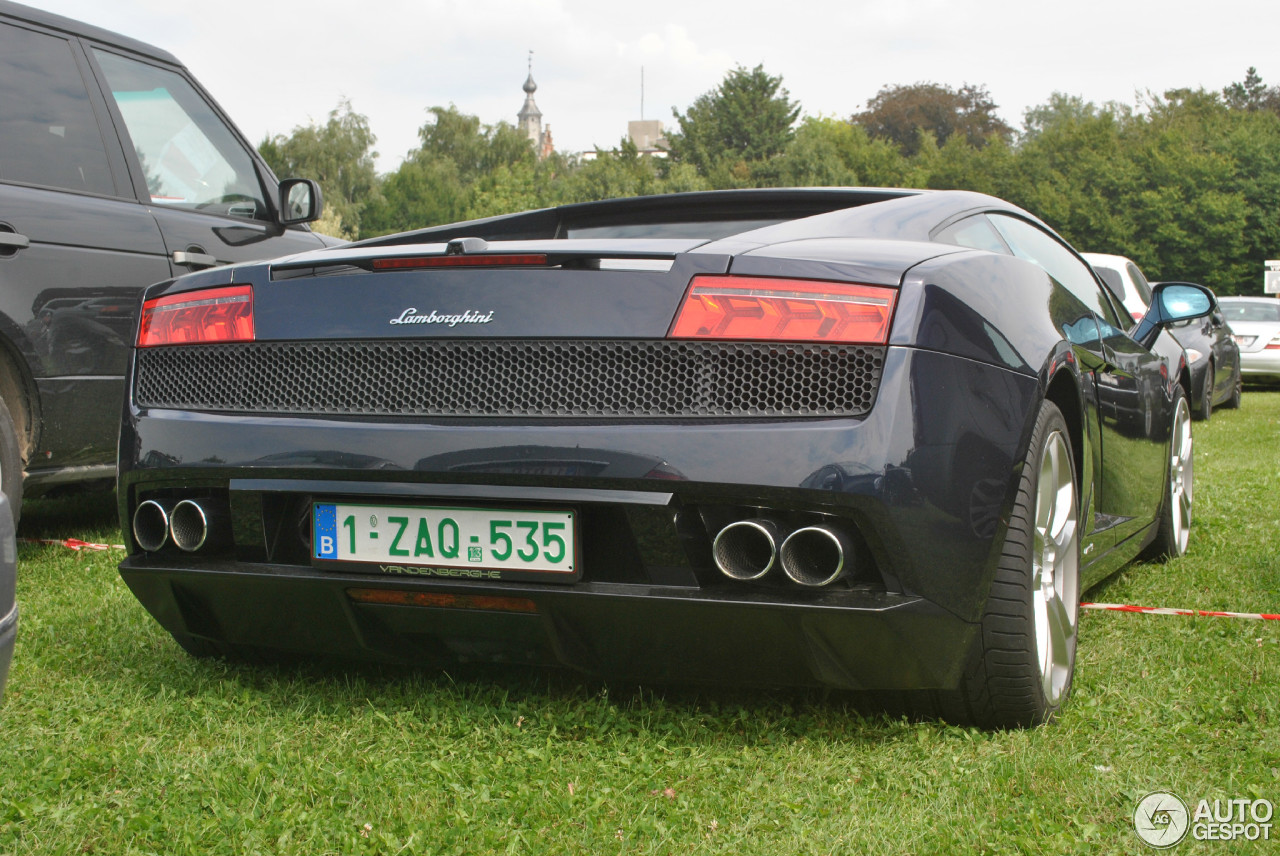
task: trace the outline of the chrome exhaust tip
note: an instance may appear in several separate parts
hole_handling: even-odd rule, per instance
[[[169,536],[170,512],[174,503],[170,500],[146,500],[139,504],[135,510],[132,522],[132,530],[135,541],[141,549],[147,552],[157,552],[165,546]]]
[[[774,568],[777,558],[777,545],[780,535],[777,524],[767,519],[749,519],[731,523],[720,530],[713,542],[713,555],[716,566],[729,578],[740,581],[751,581],[761,579]]]
[[[175,545],[184,552],[193,552],[204,546],[208,539],[210,530],[210,517],[199,501],[187,499],[176,504],[170,514],[169,526],[170,534]]]
[[[779,551],[780,561],[785,575],[799,585],[810,587],[826,586],[838,580],[851,570],[855,554],[853,542],[844,532],[825,526],[812,526],[795,530],[783,543]]]

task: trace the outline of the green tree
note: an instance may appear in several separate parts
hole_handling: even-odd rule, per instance
[[[380,196],[365,209],[361,232],[367,237],[377,236],[461,220],[469,204],[469,192],[459,177],[456,163],[442,159],[432,160],[407,158],[396,171],[383,177]]]
[[[668,192],[654,157],[640,154],[635,144],[628,138],[623,138],[616,150],[596,149],[594,158],[584,158],[574,164],[558,184],[557,201],[563,203],[581,202]]]
[[[792,140],[783,152],[766,166],[757,171],[757,176],[770,176],[769,184],[780,186],[897,186],[907,182],[911,166],[896,147],[882,140],[872,140],[864,129],[839,119],[826,117],[806,117],[799,125]]]
[[[410,151],[398,169],[383,178],[381,199],[366,213],[366,234],[380,235],[545,205],[548,179],[561,160],[554,157],[546,167],[539,164],[528,138],[510,124],[483,125],[478,117],[463,113],[452,105],[429,108],[430,119],[419,129],[420,146]]]
[[[1055,92],[1048,103],[1028,110],[1022,141],[1016,152],[1015,167],[992,185],[991,191],[1041,216],[1081,250],[1133,255],[1135,231],[1130,202],[1142,187],[1142,177],[1131,152],[1130,127],[1134,121],[1131,111],[1113,104],[1102,108],[1078,98]]]
[[[1248,67],[1244,81],[1234,82],[1223,89],[1223,98],[1230,109],[1250,111],[1269,110],[1280,114],[1280,87],[1273,86],[1269,87],[1264,84],[1255,67]]]
[[[278,135],[264,139],[257,148],[277,176],[312,178],[320,183],[325,199],[345,237],[353,239],[359,236],[362,211],[377,196],[378,182],[374,161],[377,153],[371,150],[376,138],[371,131],[366,117],[354,111],[350,102],[344,99],[330,114],[326,123],[295,127],[290,136]]]
[[[761,65],[749,70],[739,66],[728,73],[718,87],[698,97],[683,115],[672,109],[680,130],[668,135],[671,155],[674,162],[691,164],[715,186],[738,186],[750,184],[753,167],[781,153],[793,137],[793,126],[799,116],[800,104],[791,101],[780,76],[770,76]]]
[[[972,146],[979,149],[994,137],[1009,143],[1013,136],[1013,129],[996,115],[996,107],[985,87],[964,84],[958,91],[938,83],[921,82],[916,84],[885,86],[867,104],[866,109],[852,116],[850,121],[865,128],[872,138],[891,140],[904,154],[912,155],[920,150],[921,132],[931,135],[941,147],[952,135],[960,135]]]
[[[533,163],[536,159],[531,143],[520,130],[505,121],[492,125],[483,125],[478,117],[460,112],[453,104],[448,107],[433,107],[428,110],[432,118],[419,129],[420,147],[410,152],[409,157],[416,160],[447,160],[455,164],[461,179],[467,183],[474,181],[482,174],[503,165],[510,167],[519,162]]]

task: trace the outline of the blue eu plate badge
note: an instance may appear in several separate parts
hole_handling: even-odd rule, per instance
[[[337,533],[337,521],[336,506],[329,504],[316,504],[313,509],[313,515],[315,554],[319,559],[338,559]]]

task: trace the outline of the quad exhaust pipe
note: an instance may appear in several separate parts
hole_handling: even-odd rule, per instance
[[[151,499],[138,504],[133,517],[132,528],[135,541],[145,552],[155,552],[163,548],[169,538],[169,515],[175,504],[174,500],[157,500]]]
[[[205,501],[183,500],[174,507],[170,517],[170,534],[175,546],[186,552],[194,552],[204,546],[209,539],[211,528],[210,514],[201,503]]]
[[[776,522],[762,517],[733,522],[720,530],[713,542],[713,557],[716,565],[723,574],[736,581],[759,581],[780,566],[787,578],[799,585],[807,587],[823,587],[842,579],[853,570],[857,555],[855,542],[844,530],[824,524],[799,528],[782,537],[785,530]]]
[[[854,556],[854,543],[843,531],[824,525],[801,528],[791,533],[780,547],[780,561],[785,574],[797,584],[808,587],[820,587],[832,584],[846,575],[852,568]]]
[[[777,524],[768,519],[756,518],[734,522],[720,530],[713,542],[713,555],[716,566],[729,578],[740,581],[751,581],[760,579],[772,571],[777,561],[780,530]]]
[[[133,516],[133,531],[136,543],[146,552],[158,552],[170,541],[183,552],[194,552],[206,546],[223,543],[229,534],[229,516],[208,498],[176,500],[154,499],[140,503]]]

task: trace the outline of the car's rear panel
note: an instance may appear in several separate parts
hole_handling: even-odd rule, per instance
[[[250,646],[413,661],[442,658],[563,664],[595,672],[644,678],[906,689],[955,686],[985,596],[1038,381],[1033,373],[928,349],[876,344],[683,340],[668,336],[692,278],[702,273],[783,276],[899,287],[915,264],[941,252],[937,246],[854,241],[821,263],[803,253],[718,254],[694,243],[616,241],[491,244],[486,253],[548,254],[548,262],[467,269],[371,270],[358,249],[187,277],[172,292],[243,282],[252,286],[255,335],[253,341],[140,348],[136,353],[121,440],[121,513],[127,529],[144,501],[170,511],[179,500],[197,501],[207,515],[208,541],[189,553],[169,544],[144,552],[135,537],[121,572],[135,594],[184,645],[204,651]],[[378,508],[562,509],[575,515],[578,565],[571,580],[499,577],[407,562],[333,565],[315,557],[315,504]],[[838,531],[852,570],[829,585],[801,585],[775,571],[756,580],[733,579],[716,567],[712,543],[727,525],[761,518],[787,531],[818,526]],[[395,257],[438,256],[443,247],[395,247]]]

